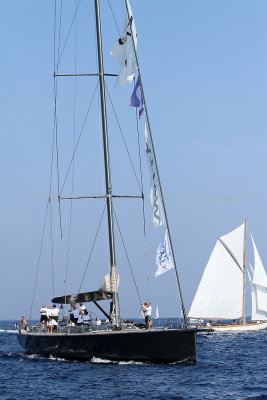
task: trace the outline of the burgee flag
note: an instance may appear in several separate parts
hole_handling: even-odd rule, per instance
[[[120,65],[121,69],[115,83],[115,87],[131,83],[135,75],[137,69],[136,60],[133,42],[134,40],[135,48],[137,47],[137,37],[135,25],[133,16],[131,8],[128,0],[126,0],[127,2],[129,13],[129,21],[127,16],[122,35],[117,42],[111,54]],[[133,38],[131,37],[133,32]]]
[[[142,90],[141,85],[140,78],[139,75],[134,89],[130,100],[130,105],[134,107],[139,107],[139,119],[141,118],[144,112],[144,106]]]
[[[155,274],[155,278],[156,277],[164,273],[173,268],[174,268],[173,258],[169,240],[168,231],[166,230],[163,242],[159,245],[158,250],[157,248],[156,263],[158,268]]]

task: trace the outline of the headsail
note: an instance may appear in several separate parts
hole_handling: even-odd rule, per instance
[[[218,320],[229,319],[237,319],[242,317],[243,276],[242,263],[244,236],[244,223],[241,226],[228,234],[219,238],[216,243],[206,267],[195,296],[189,312],[188,317],[193,318],[198,318]],[[238,266],[239,262],[241,262],[241,266]]]
[[[254,253],[254,268],[251,267],[253,274],[251,280],[251,285],[252,307],[252,313],[251,320],[267,320],[267,276],[263,265],[256,246],[253,237],[251,233],[251,236]]]

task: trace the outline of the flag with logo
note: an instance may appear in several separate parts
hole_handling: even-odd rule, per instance
[[[128,0],[126,0],[129,13],[129,20],[127,16],[122,35],[117,42],[111,53],[111,54],[120,65],[121,67],[120,72],[117,78],[115,83],[115,87],[124,85],[132,82],[135,75],[137,69],[135,53],[134,46],[137,47],[137,37],[135,25],[133,16],[131,8]]]
[[[134,89],[130,100],[130,105],[134,107],[138,107],[139,109],[139,119],[141,118],[144,112],[144,105],[142,89],[140,79],[139,75]]]
[[[156,261],[157,269],[155,276],[156,277],[164,273],[173,268],[174,268],[172,253],[170,245],[168,231],[166,230],[165,234],[164,239],[157,249]]]
[[[145,124],[145,150],[147,162],[150,173],[150,197],[151,203],[153,207],[153,222],[154,226],[158,227],[165,224],[165,219],[162,199],[161,197],[158,176],[156,168],[156,162],[150,135],[147,128],[147,124]]]

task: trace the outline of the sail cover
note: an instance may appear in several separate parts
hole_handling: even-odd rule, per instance
[[[221,241],[218,239],[212,252],[209,260],[204,272],[189,312],[188,317],[193,318],[198,318],[218,320],[229,319],[236,319],[241,318],[242,314],[243,277],[243,273],[231,255],[226,249]],[[237,250],[243,254],[243,247],[238,242],[238,240],[234,240],[234,249],[236,259],[240,261],[240,255]],[[226,239],[227,246],[231,251],[231,236],[236,230],[220,239]],[[240,229],[238,233],[242,233]],[[237,238],[233,235],[234,239]]]

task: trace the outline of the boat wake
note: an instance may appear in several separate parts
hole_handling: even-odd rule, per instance
[[[90,361],[90,363],[103,364],[109,364],[126,365],[145,365],[148,364],[143,362],[127,361],[113,361],[105,359],[97,358],[98,357],[93,357]]]
[[[10,330],[6,329],[8,330],[2,329],[0,329],[0,334],[3,333],[9,333],[13,334],[17,333],[17,330]]]
[[[44,357],[40,355],[36,354],[30,354],[19,352],[10,352],[6,353],[0,353],[0,358],[10,358],[19,359],[20,361],[25,360],[34,360],[38,361],[42,360],[63,362],[68,361],[63,358],[59,358],[51,356],[51,355],[48,357]]]

